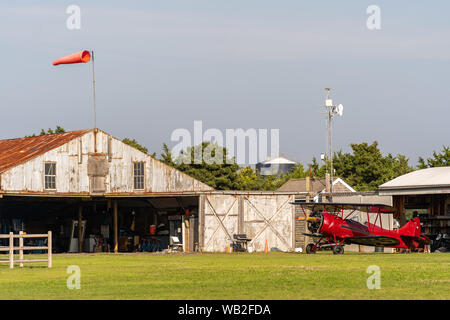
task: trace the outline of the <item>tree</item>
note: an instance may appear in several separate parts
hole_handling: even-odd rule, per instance
[[[234,184],[234,188],[238,190],[261,190],[262,186],[262,179],[263,179],[259,172],[255,170],[252,167],[248,166],[246,167],[241,169],[238,175]]]
[[[121,141],[124,143],[133,147],[146,154],[148,154],[148,149],[140,144],[134,139],[126,138],[125,138]],[[149,155],[154,158],[156,157],[156,153],[154,153],[152,154]]]
[[[55,130],[54,131],[50,128],[48,128],[47,132],[43,129],[41,129],[39,136],[47,135],[51,134],[55,134],[64,133],[66,132],[66,130],[58,125],[57,125]],[[37,135],[34,133],[31,135],[27,135],[24,137],[34,137]]]
[[[391,177],[388,179],[391,180],[397,177],[408,173],[414,171],[414,169],[408,164],[409,160],[405,155],[399,154],[395,157],[394,157],[389,153],[387,157],[387,160],[390,164],[391,169],[392,167],[391,173]]]
[[[240,167],[233,159],[227,157],[227,149],[211,142],[203,142],[203,143],[189,148],[182,151],[180,155],[174,160],[166,144],[163,145],[163,152],[161,160],[179,170],[208,185],[218,190],[232,190],[238,188],[237,179],[239,175]]]
[[[297,164],[288,172],[278,177],[277,175],[269,176],[262,176],[260,172],[249,166],[243,168],[236,164],[235,160],[227,157],[227,149],[211,142],[204,142],[201,144],[184,150],[178,158],[174,160],[166,144],[163,144],[163,152],[160,157],[162,161],[218,190],[276,190],[284,183],[292,178],[304,178],[307,174],[304,169],[302,164]],[[195,159],[201,159],[201,162],[196,163]],[[216,161],[208,161],[213,159]]]
[[[325,165],[320,166],[315,157],[313,157],[312,162],[309,166],[311,169],[311,174],[313,177],[324,178],[325,176],[327,166]],[[329,164],[329,161],[326,161],[327,164]]]
[[[287,172],[283,174],[279,177],[273,176],[274,177],[269,176],[265,178],[266,181],[265,186],[266,184],[266,189],[264,190],[275,190],[282,186],[285,183],[291,179],[300,179],[305,178],[309,175],[308,171],[307,169],[306,171],[301,163],[297,163]],[[313,157],[313,161],[315,160]]]
[[[163,153],[161,153],[161,155],[160,160],[166,164],[173,167],[175,166],[175,164],[173,160],[172,154],[168,147],[166,143],[163,143]]]
[[[308,171],[304,169],[303,165],[300,163],[298,163],[294,165],[285,175],[289,177],[289,179],[299,179],[304,178],[308,175]]]
[[[340,151],[334,154],[333,162],[336,172],[335,176],[338,176],[342,178],[357,190],[376,190],[378,186],[400,175],[413,171],[413,168],[408,165],[408,160],[405,156],[400,154],[395,157],[390,154],[384,157],[378,147],[378,143],[375,141],[370,145],[366,142],[359,144],[350,144],[354,154],[347,153],[345,154]]]
[[[59,126],[57,126],[55,130],[55,133],[65,133],[66,132],[65,129]]]
[[[419,157],[418,161],[419,163],[418,168],[421,169],[436,167],[450,166],[450,146],[443,146],[443,148],[442,152],[438,153],[435,151],[433,151],[433,156],[429,158],[428,157],[426,161],[421,157]]]
[[[260,172],[249,166],[243,168],[236,164],[234,160],[227,158],[227,149],[209,142],[204,142],[203,144],[189,148],[181,152],[180,156],[175,161],[167,145],[163,143],[163,151],[160,160],[169,165],[201,181],[218,190],[275,190],[291,179],[298,179],[307,177],[309,173],[302,164],[298,163],[286,173],[279,176],[262,176]],[[409,159],[405,156],[400,154],[396,156],[389,154],[384,157],[378,147],[378,143],[376,141],[371,144],[366,143],[356,144],[351,144],[352,153],[334,152],[334,161],[335,176],[342,178],[357,190],[376,190],[378,186],[398,176],[405,174],[414,170],[408,163]],[[330,161],[325,158],[325,164],[320,165],[314,156],[309,166],[313,177],[325,177],[326,170],[330,165]],[[207,162],[208,155],[221,161],[215,162]],[[196,158],[202,160],[198,163],[194,162]]]

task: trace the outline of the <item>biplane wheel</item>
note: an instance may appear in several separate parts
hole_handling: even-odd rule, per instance
[[[343,254],[344,252],[344,247],[340,245],[335,245],[333,248],[333,253],[336,254]]]
[[[317,249],[316,247],[314,251],[313,249],[315,245],[312,243],[311,243],[307,245],[306,248],[306,252],[307,254],[311,254],[316,253]]]

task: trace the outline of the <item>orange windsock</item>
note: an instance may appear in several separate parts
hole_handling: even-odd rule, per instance
[[[58,59],[52,62],[54,66],[61,64],[85,63],[89,62],[91,57],[89,51],[84,50]]]

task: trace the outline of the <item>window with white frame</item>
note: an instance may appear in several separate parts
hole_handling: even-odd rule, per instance
[[[134,165],[134,189],[139,190],[143,190],[145,186],[145,173],[144,175],[145,163],[143,162],[135,162]]]
[[[49,189],[52,190],[56,189],[56,163],[52,162],[48,162],[44,164],[44,179],[45,189]]]

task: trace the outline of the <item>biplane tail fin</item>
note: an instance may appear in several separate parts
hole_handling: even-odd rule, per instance
[[[413,219],[408,221],[404,226],[399,229],[399,233],[406,236],[416,237],[420,237],[421,233],[420,221],[417,217]]]
[[[411,220],[401,228],[400,227],[399,232],[404,242],[409,244],[410,246],[417,247],[417,245],[427,245],[431,244],[431,240],[426,236],[421,234],[420,218],[416,217],[415,218]]]

